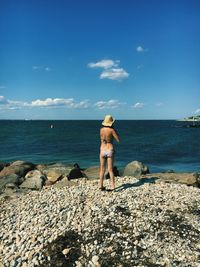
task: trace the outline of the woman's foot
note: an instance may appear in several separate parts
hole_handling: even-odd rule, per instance
[[[106,189],[107,188],[103,186],[103,187],[98,188],[102,191],[105,191]]]
[[[106,190],[107,192],[111,192],[115,190],[115,188],[111,188]]]

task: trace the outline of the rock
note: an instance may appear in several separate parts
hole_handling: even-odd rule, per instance
[[[9,163],[1,162],[0,163],[0,172],[4,167],[9,166]]]
[[[58,181],[55,183],[53,183],[47,180],[45,184],[47,186],[51,186],[52,184],[54,188],[59,188],[70,187],[76,185],[77,185],[78,181],[79,180],[69,180],[66,178],[61,179],[63,180]]]
[[[144,178],[153,178],[151,177],[157,178],[156,183],[164,182],[169,183],[175,183],[186,184],[186,185],[198,187],[198,178],[199,180],[197,173],[153,173],[155,174],[151,173],[153,174],[148,174],[143,177]]]
[[[0,178],[8,175],[15,174],[21,177],[26,175],[27,172],[34,169],[35,165],[29,162],[21,161],[18,161],[14,162],[8,166],[4,167],[2,171],[0,173]]]
[[[48,180],[53,183],[54,183],[63,178],[67,176],[73,168],[73,165],[65,165],[61,163],[57,163],[59,164],[54,164],[48,165],[43,169],[41,169],[42,173],[46,175]]]
[[[84,174],[81,170],[78,164],[76,164],[78,163],[74,164],[74,167],[67,176],[67,177],[70,181],[72,179],[83,178],[84,176]]]
[[[18,166],[29,165],[33,167],[35,167],[35,165],[33,163],[25,161],[19,160],[15,161],[9,165],[12,166]]]
[[[7,183],[6,186],[6,188],[12,189],[16,189],[17,188],[15,184],[13,183]]]
[[[85,170],[84,173],[86,177],[86,178],[91,179],[99,179],[99,173],[100,169],[99,166],[92,166],[94,167],[90,167]]]
[[[194,177],[195,177],[197,182],[197,186],[200,187],[200,174],[198,173],[194,173]]]
[[[61,252],[65,255],[66,255],[70,252],[71,248],[66,248]]]
[[[94,264],[98,263],[99,259],[99,257],[95,255],[92,257],[92,261]]]
[[[139,177],[144,174],[148,174],[149,172],[149,168],[142,163],[138,161],[133,161],[126,165],[126,166],[123,173],[123,176],[130,176]]]
[[[46,172],[42,172],[46,174],[48,181],[52,183],[52,184],[56,182],[62,178],[62,173],[61,173],[58,171],[50,170]]]
[[[115,165],[113,168],[113,172],[115,177],[119,177],[120,175],[119,171]],[[108,179],[110,178],[110,176],[108,172],[105,174],[105,178]]]
[[[50,186],[54,184],[55,183],[48,180],[46,180],[45,185],[46,186]]]
[[[3,189],[5,188],[7,184],[15,184],[13,185],[18,186],[20,181],[20,177],[16,174],[9,174],[11,175],[6,175],[2,177],[0,177],[0,188]]]
[[[174,170],[168,169],[170,170],[168,170],[163,173],[175,173]]]
[[[39,170],[35,170],[28,172],[26,176],[25,175],[25,180],[20,186],[20,188],[37,189],[41,189],[45,182],[46,178]]]

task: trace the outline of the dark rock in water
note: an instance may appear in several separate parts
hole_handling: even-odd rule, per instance
[[[148,174],[149,172],[149,168],[142,163],[138,161],[133,161],[126,165],[126,166],[123,173],[123,176],[130,176],[139,177],[144,174]]]
[[[1,169],[0,176],[0,178],[6,176],[13,174],[15,174],[21,177],[26,175],[27,171],[28,173],[29,171],[34,169],[35,165],[29,162],[21,161],[18,161],[14,162],[8,166],[4,167],[2,171]]]
[[[29,172],[28,172],[25,178],[25,180],[20,186],[20,188],[37,189],[36,190],[40,189],[38,190],[42,189],[43,186],[45,182],[46,178],[39,170],[34,170]]]
[[[76,164],[78,163],[74,164],[74,167],[67,176],[67,177],[69,180],[79,178],[83,178],[84,176],[84,175],[81,170],[78,164]]]

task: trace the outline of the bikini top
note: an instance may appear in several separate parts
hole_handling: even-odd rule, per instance
[[[111,143],[113,142],[111,140],[101,139],[101,140],[104,144]]]

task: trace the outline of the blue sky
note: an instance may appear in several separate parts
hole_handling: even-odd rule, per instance
[[[65,0],[0,0],[0,119],[102,119],[105,114],[111,114],[117,119],[176,119],[200,113],[200,1],[196,0],[102,0]]]

